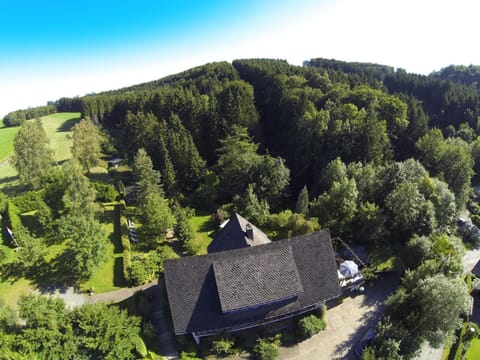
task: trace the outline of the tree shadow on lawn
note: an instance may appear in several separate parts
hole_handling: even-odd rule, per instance
[[[128,285],[125,281],[123,273],[123,258],[121,257],[117,257],[114,261],[114,272],[113,285],[117,287],[125,287]]]
[[[68,264],[70,263],[69,254],[65,252],[52,259],[49,263],[45,261],[35,265],[35,267],[26,272],[26,278],[31,280],[40,291],[50,293],[58,289],[61,291],[71,286],[79,285],[80,279],[68,269]]]
[[[72,128],[82,119],[79,117],[77,118],[75,118],[67,120],[60,125],[57,129],[57,132],[68,132],[72,130]]]
[[[12,176],[10,177],[4,178],[0,180],[0,185],[5,184],[1,189],[2,193],[3,193],[9,197],[13,197],[20,194],[25,192],[31,189],[29,185],[21,184],[17,182],[18,178],[18,176]]]
[[[2,282],[13,284],[17,281],[24,277],[25,273],[25,270],[23,266],[20,262],[16,261],[12,262],[10,262],[2,265],[0,273],[0,278]]]

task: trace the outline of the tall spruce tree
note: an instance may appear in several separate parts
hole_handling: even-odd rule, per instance
[[[307,186],[305,185],[299,194],[296,205],[295,210],[295,212],[299,214],[308,215],[309,200],[308,189],[307,191]]]

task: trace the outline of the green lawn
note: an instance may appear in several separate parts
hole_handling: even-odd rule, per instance
[[[371,267],[377,269],[377,271],[392,270],[401,270],[405,268],[405,266],[401,257],[402,251],[402,247],[385,246],[378,246],[371,252],[370,257]]]
[[[13,153],[13,139],[19,128],[20,127],[7,127],[5,128],[0,128],[0,163]]]
[[[474,338],[471,343],[466,355],[465,359],[468,360],[476,360],[480,359],[480,339],[476,338]]]
[[[116,214],[114,205],[108,204],[105,208],[103,219],[105,228],[110,235],[111,243],[110,250],[106,256],[105,261],[98,266],[90,280],[81,284],[81,290],[87,290],[92,289],[97,293],[101,293],[116,290],[126,286],[123,276],[122,257],[122,252],[116,252],[115,249],[121,248],[120,230],[119,226],[120,224]]]
[[[50,147],[54,153],[54,160],[61,162],[71,157],[70,149],[72,142],[68,137],[72,127],[80,120],[80,113],[58,113],[50,115],[41,118],[43,126],[50,140]],[[24,189],[19,185],[16,170],[8,163],[0,165],[0,189],[2,189],[8,194],[16,194]],[[4,131],[18,131],[18,127],[14,128],[4,128],[0,129],[0,159],[3,153],[5,158],[13,153],[13,142],[14,134],[4,136]]]
[[[33,286],[31,286],[30,281],[26,279],[22,278],[13,283],[5,282],[0,282],[0,298],[8,305],[14,308],[16,308],[17,301],[22,294],[30,294],[33,290]]]
[[[206,254],[208,245],[209,245],[213,238],[213,234],[217,228],[217,227],[214,221],[212,221],[210,214],[199,214],[189,219],[190,223],[195,231],[195,238],[194,242],[196,246],[200,249],[196,255]]]

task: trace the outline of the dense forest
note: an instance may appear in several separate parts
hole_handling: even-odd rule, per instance
[[[208,64],[155,81],[118,90],[71,99],[63,98],[46,108],[30,109],[30,113],[45,111],[78,111],[109,132],[118,155],[125,156],[137,171],[136,185],[142,184],[142,169],[159,178],[150,185],[159,201],[154,204],[150,191],[138,202],[145,213],[163,203],[163,218],[170,219],[157,236],[177,221],[176,230],[185,214],[178,207],[191,207],[214,213],[222,219],[235,210],[279,238],[305,233],[320,228],[329,228],[332,234],[350,243],[359,243],[372,247],[399,247],[408,251],[405,261],[407,272],[398,291],[387,303],[388,315],[380,330],[385,341],[374,344],[372,357],[409,358],[425,340],[435,345],[439,344],[465,307],[457,279],[462,272],[461,255],[461,234],[457,233],[456,221],[460,212],[467,207],[475,224],[480,221],[480,209],[474,200],[472,184],[480,172],[480,66],[450,66],[427,76],[408,73],[404,70],[376,64],[352,63],[323,59],[312,59],[296,67],[280,60],[250,59]],[[457,301],[434,310],[450,314],[441,320],[426,317],[425,307],[436,307],[421,301],[437,290],[438,283],[442,286],[442,294]],[[23,110],[8,114],[4,119],[5,125],[14,125],[32,116]],[[167,198],[176,218],[170,212],[162,197]],[[415,284],[425,284],[421,291]],[[393,322],[396,331],[388,330]]]

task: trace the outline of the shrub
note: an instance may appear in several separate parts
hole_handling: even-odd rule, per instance
[[[182,352],[180,358],[180,360],[201,360],[200,358],[196,357],[196,353],[192,352]]]
[[[310,337],[325,329],[326,327],[326,323],[320,318],[312,314],[312,315],[307,316],[299,320],[298,325],[300,335],[306,337]]]
[[[123,250],[127,250],[131,251],[131,243],[128,235],[122,235],[121,238],[121,243]]]
[[[122,197],[125,197],[125,187],[124,183],[120,180],[117,183],[117,189],[119,193]]]
[[[212,344],[211,351],[217,355],[223,357],[233,355],[237,352],[236,351],[233,346],[234,346],[234,340],[228,337],[224,337],[226,338],[221,338],[212,342]]]
[[[18,209],[20,213],[28,212],[29,211],[36,210],[42,207],[46,206],[46,205],[42,197],[41,193],[32,191],[29,191],[25,193],[17,196],[12,199],[12,201]]]
[[[123,254],[123,275],[126,282],[130,282],[130,269],[132,265],[131,256],[131,252],[130,250],[124,249]]]
[[[106,184],[98,182],[93,182],[94,187],[97,193],[96,194],[96,200],[102,202],[111,202],[115,201],[118,194],[114,186],[110,184]]]
[[[278,340],[274,341],[270,339],[264,339],[258,338],[252,351],[259,360],[273,360],[277,358],[278,354]]]
[[[144,284],[151,280],[155,277],[156,273],[156,265],[155,261],[152,261],[152,256],[135,256],[132,260],[131,266],[129,270],[129,278],[133,285],[136,286]]]
[[[20,218],[18,209],[12,201],[8,201],[7,204],[7,209],[6,213],[7,217],[7,223],[10,227],[12,231],[17,231],[15,230],[20,229],[23,225]]]

